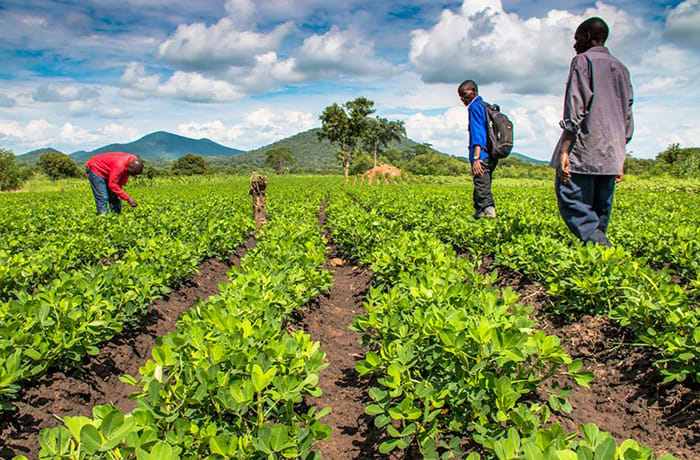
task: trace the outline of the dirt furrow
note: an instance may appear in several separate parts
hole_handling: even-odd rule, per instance
[[[127,374],[138,376],[140,367],[149,359],[157,337],[162,336],[173,330],[180,315],[200,299],[205,299],[219,292],[218,285],[228,280],[226,273],[232,265],[238,265],[245,251],[255,246],[255,240],[251,237],[246,244],[241,246],[227,263],[212,259],[205,260],[199,267],[198,273],[184,280],[165,298],[154,302],[135,326],[125,327],[123,332],[101,347],[98,355],[86,358],[82,366],[67,372],[53,369],[26,386],[15,403],[16,411],[3,413],[0,423],[0,458],[11,458],[15,455],[24,455],[30,458],[37,458],[39,449],[37,438],[41,429],[60,425],[58,417],[82,415],[91,416],[93,406],[111,403],[126,413],[134,408],[135,403],[127,397],[137,389],[120,381],[119,376]]]
[[[573,319],[557,316],[550,311],[554,301],[543,286],[531,281],[525,276],[499,267],[499,288],[510,287],[521,295],[521,302],[535,308],[534,315],[543,331],[560,337],[562,345],[572,358],[582,360],[585,368],[595,374],[589,388],[580,387],[564,378],[561,382],[571,386],[575,389],[568,399],[573,408],[571,413],[556,412],[551,415],[550,421],[560,423],[566,431],[576,431],[579,424],[594,423],[603,430],[609,432],[619,441],[630,438],[649,446],[658,455],[670,453],[684,459],[700,459],[700,389],[690,383],[662,384],[663,377],[653,363],[658,358],[656,349],[634,345],[634,334],[607,317],[586,315]],[[492,270],[491,261],[487,259],[482,265],[484,270]],[[543,388],[542,397],[548,392]]]
[[[323,394],[318,398],[307,398],[306,403],[321,408],[330,407],[332,412],[322,420],[332,428],[332,436],[319,445],[323,458],[336,459],[361,459],[382,458],[378,453],[378,433],[369,417],[364,412],[368,399],[369,382],[359,376],[355,370],[355,363],[362,358],[364,351],[359,342],[361,335],[349,329],[354,317],[364,313],[363,302],[371,282],[371,272],[346,261],[336,248],[332,246],[325,266],[332,274],[334,283],[329,294],[316,299],[315,305],[305,312],[299,324],[315,340],[320,342],[329,365],[320,375],[320,384]],[[322,206],[318,221],[321,228],[326,224]],[[324,230],[324,236],[330,237]]]

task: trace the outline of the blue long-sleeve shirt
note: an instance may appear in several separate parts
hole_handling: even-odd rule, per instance
[[[477,145],[481,146],[480,160],[488,159],[488,153],[486,152],[487,136],[487,117],[486,110],[482,102],[485,104],[481,96],[476,96],[468,106],[469,122],[469,160],[472,164],[474,160],[474,149]]]

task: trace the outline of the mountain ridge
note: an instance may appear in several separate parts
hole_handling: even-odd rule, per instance
[[[115,143],[104,146],[91,151],[79,151],[69,154],[73,159],[80,163],[87,161],[90,157],[102,153],[117,151],[125,151],[139,156],[145,160],[174,160],[191,153],[206,157],[219,156],[235,156],[246,151],[225,146],[206,138],[195,139],[163,131],[156,131],[129,143]]]
[[[262,168],[265,164],[265,153],[272,148],[281,147],[290,147],[294,153],[297,167],[309,172],[324,172],[341,170],[336,158],[337,146],[326,140],[319,140],[317,134],[321,128],[312,128],[248,151],[228,147],[206,138],[195,139],[163,131],[156,131],[129,143],[114,143],[89,151],[80,150],[68,155],[79,163],[83,163],[96,154],[112,151],[124,151],[138,155],[142,158],[155,164],[166,164],[190,153],[202,155],[210,162],[217,165],[238,167],[243,165]],[[35,165],[41,154],[48,152],[66,154],[49,146],[28,152],[17,156],[17,161]],[[391,143],[388,147],[403,151],[421,143],[405,138],[400,141]],[[532,164],[543,164],[547,161],[538,160],[514,151],[509,158]]]

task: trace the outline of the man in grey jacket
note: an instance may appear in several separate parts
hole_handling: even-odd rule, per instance
[[[621,180],[626,152],[624,147],[631,139],[634,130],[632,113],[633,93],[628,69],[604,47],[609,31],[607,24],[600,18],[594,17],[582,22],[576,30],[574,47],[577,53],[571,63],[564,104],[563,119],[560,124],[563,130],[550,164],[557,172],[555,185],[560,213],[570,230],[582,241],[610,245],[606,233],[612,207],[615,184]]]

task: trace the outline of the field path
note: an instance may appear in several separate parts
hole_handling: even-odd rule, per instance
[[[303,316],[300,325],[315,340],[320,342],[329,365],[320,375],[320,384],[323,394],[320,398],[307,398],[307,404],[322,408],[329,407],[333,411],[322,420],[332,428],[332,436],[319,445],[323,458],[332,459],[359,459],[386,458],[378,454],[377,433],[370,417],[364,414],[370,383],[355,372],[355,362],[363,357],[364,349],[359,343],[361,335],[349,329],[354,317],[364,313],[362,303],[369,287],[372,275],[368,270],[351,264],[332,246],[325,266],[332,273],[334,282],[329,295],[320,297],[317,304]],[[319,225],[325,225],[323,206],[319,218]]]
[[[99,354],[86,360],[82,366],[67,373],[54,369],[24,387],[18,399],[14,403],[18,410],[0,421],[0,458],[11,458],[15,455],[24,455],[31,459],[38,458],[39,447],[37,439],[40,429],[58,426],[61,422],[54,417],[83,415],[92,417],[92,408],[98,405],[113,404],[123,412],[131,412],[136,402],[127,397],[137,389],[121,382],[119,376],[127,374],[138,377],[140,368],[151,356],[151,351],[155,345],[155,339],[175,329],[178,317],[199,299],[205,299],[219,292],[218,284],[228,280],[226,273],[232,265],[239,265],[245,251],[255,246],[255,240],[251,237],[246,244],[239,247],[236,254],[226,263],[210,258],[199,265],[199,272],[186,279],[165,298],[154,302],[137,324],[131,327],[126,326],[121,334],[101,346]]]

